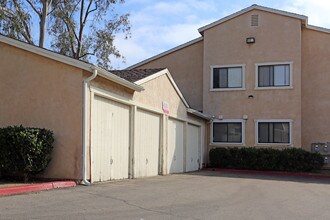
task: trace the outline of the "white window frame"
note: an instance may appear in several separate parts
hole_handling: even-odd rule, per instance
[[[210,66],[210,91],[230,91],[245,90],[245,64],[232,64],[230,65],[214,65]],[[216,68],[232,68],[235,67],[241,67],[242,69],[242,87],[240,88],[213,88],[213,69]]]
[[[292,146],[292,130],[293,120],[291,119],[257,119],[259,120],[255,120],[255,144],[261,146],[259,145],[266,146],[264,145],[279,146]],[[289,133],[290,131],[289,138],[289,143],[259,143],[258,141],[259,133],[258,124],[261,122],[278,123],[289,123]]]
[[[293,61],[287,61],[285,62],[275,62],[257,63],[255,65],[255,90],[264,90],[281,89],[293,89]],[[289,86],[277,86],[259,87],[258,84],[258,72],[259,66],[266,66],[269,65],[289,65],[290,76],[289,81],[290,79],[290,83]]]
[[[221,119],[223,120],[217,119],[213,119],[210,128],[210,144],[214,146],[234,145],[238,145],[240,146],[245,145],[245,120],[243,119]],[[241,123],[242,125],[242,142],[232,143],[234,142],[213,142],[213,123]]]

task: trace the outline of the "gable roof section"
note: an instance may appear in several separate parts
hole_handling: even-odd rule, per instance
[[[140,86],[128,81],[113,74],[101,68],[96,66],[89,63],[74,59],[70,57],[65,56],[49,50],[32,45],[1,35],[0,36],[0,43],[3,43],[23,50],[36,54],[47,58],[79,68],[85,70],[92,73],[94,68],[98,71],[98,75],[106,79],[114,82],[123,86],[131,89],[137,91],[142,91],[143,87]]]
[[[189,108],[189,105],[182,94],[172,77],[168,69],[164,68],[159,68],[157,69],[140,69],[124,70],[120,70],[112,71],[112,74],[113,73],[120,77],[124,78],[138,85],[140,85],[147,82],[157,78],[163,75],[167,76],[170,82],[180,98],[186,107],[187,108]]]
[[[135,83],[138,81],[148,77],[155,74],[155,73],[160,72],[160,71],[166,69],[164,68],[158,68],[156,69],[141,69],[123,70],[111,70],[111,74],[112,73],[124,79],[133,83]]]
[[[175,52],[179,50],[194,44],[203,40],[203,37],[200,37],[180,45],[171,49],[154,56],[140,62],[126,68],[126,70],[130,70],[138,67],[152,61],[167,55],[171,53]]]
[[[307,16],[297,14],[276,9],[266,7],[254,4],[249,7],[248,7],[230,15],[225,17],[221,19],[211,23],[198,29],[198,30],[203,36],[203,33],[204,31],[229,20],[239,16],[252,10],[256,10],[255,9],[272,13],[281,15],[298,19],[302,20],[302,22],[306,27],[308,18]]]

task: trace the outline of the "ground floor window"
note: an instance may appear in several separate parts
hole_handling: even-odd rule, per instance
[[[291,122],[289,121],[258,121],[257,124],[257,136],[258,144],[261,143],[279,143],[290,144],[291,142]]]
[[[212,142],[215,143],[234,143],[241,144],[243,143],[244,129],[243,122],[240,120],[220,120],[218,121],[214,121],[212,125]]]

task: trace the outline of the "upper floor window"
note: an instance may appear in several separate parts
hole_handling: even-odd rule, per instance
[[[265,64],[267,65],[261,64],[257,65],[257,87],[289,87],[292,85],[291,80],[292,82],[291,71],[291,63],[286,63],[282,64]]]
[[[243,66],[239,65],[241,66],[216,66],[212,67],[211,79],[212,83],[211,84],[211,88],[217,90],[240,89],[244,87]]]

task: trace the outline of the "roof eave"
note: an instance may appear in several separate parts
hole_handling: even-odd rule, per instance
[[[212,117],[204,114],[194,109],[190,108],[189,109],[188,107],[187,112],[196,116],[205,120],[209,120],[208,121],[212,119]]]
[[[133,90],[136,91],[140,92],[144,90],[145,89],[141,86],[134,83],[128,81],[116,75],[111,73],[111,71],[109,72],[97,66],[93,66],[98,72],[100,76],[116,83],[123,86]]]
[[[203,35],[205,30],[207,30],[215,26],[225,22],[229,20],[239,16],[252,10],[256,10],[255,9],[264,11],[272,13],[279,14],[285,16],[294,18],[299,19],[303,22],[301,23],[306,26],[308,23],[308,17],[303,15],[296,14],[289,12],[284,11],[266,7],[257,5],[253,5],[246,8],[232,14],[221,19],[204,26],[198,29],[198,30],[201,35]]]
[[[145,64],[162,57],[179,50],[194,44],[198,42],[203,40],[203,37],[199,37],[197,38],[192,40],[186,43],[180,45],[171,49],[154,56],[151,57],[126,68],[125,69],[125,70],[129,70],[137,68]]]
[[[129,88],[135,91],[144,91],[143,87],[140,86],[125,80],[101,68],[91,64],[62,55],[45,49],[16,40],[2,35],[0,35],[0,42],[32,53],[63,63],[85,70],[91,73],[93,69],[97,69],[99,73],[100,76],[109,80],[117,83],[121,85]]]

